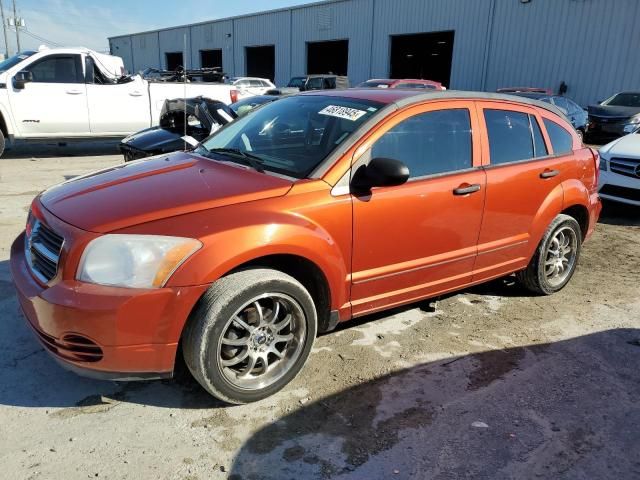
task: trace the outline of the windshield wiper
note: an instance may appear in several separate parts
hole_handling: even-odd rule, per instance
[[[246,161],[252,168],[261,173],[264,173],[264,167],[263,169],[264,160],[260,157],[256,155],[239,149],[233,148],[215,148],[211,149],[207,149],[208,152],[234,156],[239,157]]]

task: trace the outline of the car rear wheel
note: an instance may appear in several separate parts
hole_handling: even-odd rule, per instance
[[[554,293],[562,289],[569,281],[575,272],[581,249],[581,228],[575,219],[567,215],[561,214],[556,217],[549,226],[527,268],[517,273],[518,280],[529,290],[535,293],[546,295]]]
[[[210,393],[221,400],[234,404],[243,404],[259,400],[274,394],[290,382],[301,369],[308,357],[317,332],[317,317],[313,300],[305,288],[294,278],[281,272],[269,269],[252,269],[231,274],[214,283],[199,302],[185,329],[183,337],[183,349],[185,362],[194,377]]]

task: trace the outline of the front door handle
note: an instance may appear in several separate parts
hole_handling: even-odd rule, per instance
[[[69,89],[71,90],[66,90],[66,93],[72,95],[78,95],[84,93],[80,90],[76,89]]]
[[[546,169],[541,173],[540,174],[540,178],[545,179],[551,178],[556,176],[560,174],[560,171],[558,170],[554,170]]]
[[[482,185],[478,184],[462,184],[457,188],[453,190],[453,194],[459,196],[471,194],[476,192],[480,190]]]
[[[130,97],[131,96],[138,97],[144,95],[140,92],[138,91],[133,91],[129,92]]]

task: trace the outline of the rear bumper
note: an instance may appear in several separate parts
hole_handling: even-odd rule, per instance
[[[14,241],[11,250],[10,267],[20,304],[26,320],[46,350],[60,363],[79,374],[96,378],[125,380],[170,377],[172,373],[178,344],[183,325],[196,302],[208,286],[146,290],[118,288],[87,284],[73,280],[62,280],[48,287],[37,282],[26,264],[24,252],[24,233]]]

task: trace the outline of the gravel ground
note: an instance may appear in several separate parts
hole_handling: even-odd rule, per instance
[[[415,305],[351,322],[317,340],[309,362],[295,381],[276,396],[251,406],[227,407],[212,399],[184,373],[170,381],[139,383],[101,382],[80,378],[56,366],[25,325],[14,294],[8,266],[10,243],[23,228],[30,201],[41,189],[70,177],[121,162],[112,147],[95,152],[99,156],[47,157],[35,151],[0,159],[0,463],[5,479],[59,478],[276,479],[329,478],[360,479],[388,478],[407,479],[640,478],[640,210],[607,204],[594,237],[586,244],[577,273],[567,288],[552,297],[532,297],[507,278],[441,299],[433,312],[425,305]],[[54,154],[74,154],[73,149],[55,148]]]

